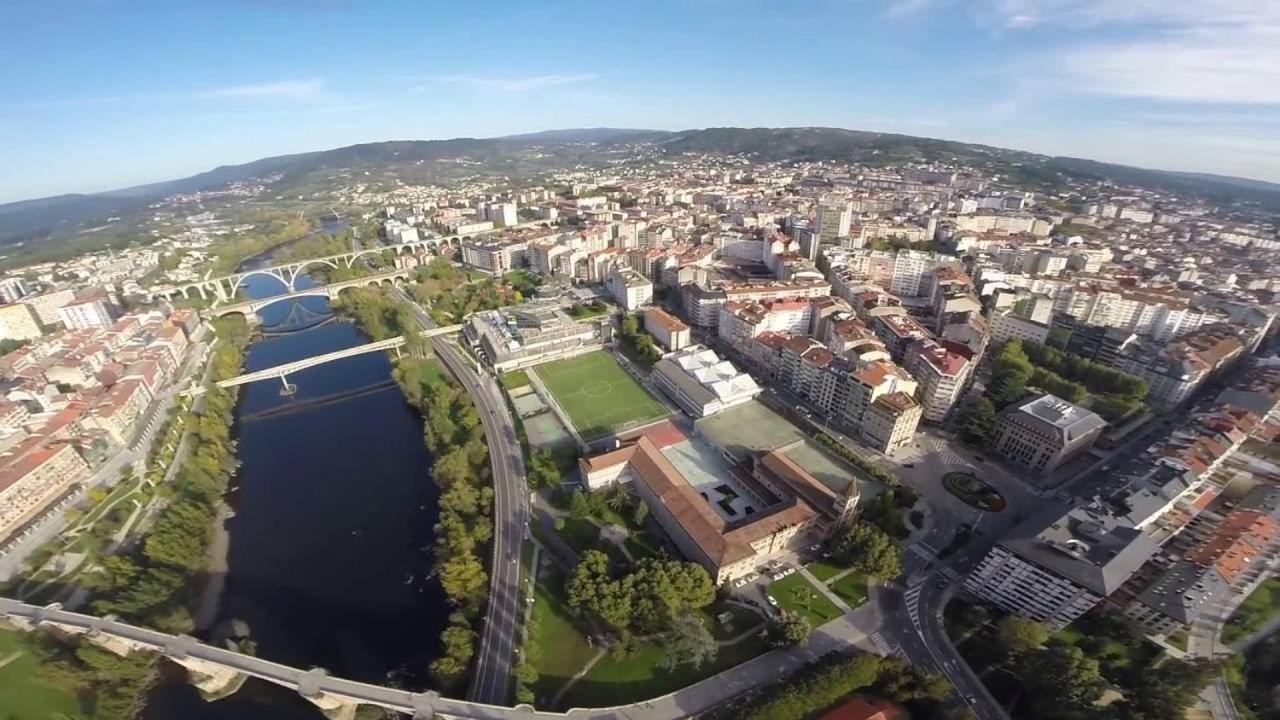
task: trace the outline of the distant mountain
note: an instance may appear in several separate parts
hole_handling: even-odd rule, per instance
[[[474,161],[509,163],[532,145],[551,149],[552,160],[570,164],[592,159],[593,154],[626,144],[648,143],[666,154],[700,153],[748,156],[761,161],[849,161],[877,164],[908,162],[959,161],[984,165],[1016,182],[1050,190],[1066,179],[1106,178],[1115,182],[1206,196],[1217,200],[1244,199],[1280,209],[1280,184],[1216,175],[1152,170],[1066,157],[1055,157],[974,144],[896,134],[817,127],[777,128],[737,128],[725,127],[672,132],[637,129],[587,128],[557,130],[484,139],[466,138],[426,141],[393,141],[362,144],[322,151],[265,158],[240,165],[223,166],[186,178],[88,195],[65,195],[0,205],[0,245],[35,240],[104,221],[108,217],[134,211],[168,195],[221,188],[228,183],[281,174],[281,188],[297,187],[316,172],[354,170],[394,172],[410,180],[429,180],[433,171],[430,161],[466,157]]]
[[[554,130],[505,136],[496,139],[519,141],[561,143],[614,143],[653,142],[672,136],[672,132],[640,129],[623,129],[598,127]]]

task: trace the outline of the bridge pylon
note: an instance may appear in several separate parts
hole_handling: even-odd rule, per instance
[[[280,376],[282,383],[282,387],[279,394],[282,396],[291,396],[295,394],[297,390],[296,384],[290,383],[285,375]]]

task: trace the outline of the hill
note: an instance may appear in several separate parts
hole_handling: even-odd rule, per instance
[[[483,139],[459,138],[446,140],[374,142],[315,152],[270,157],[243,164],[223,166],[185,178],[90,195],[65,195],[0,205],[0,246],[63,235],[115,216],[135,211],[171,194],[218,189],[232,182],[281,174],[277,189],[293,191],[336,174],[361,170],[382,178],[391,175],[409,182],[442,179],[462,159],[484,164],[497,175],[518,176],[582,163],[597,164],[610,153],[639,143],[650,144],[666,155],[697,153],[747,156],[759,161],[845,161],[879,165],[907,162],[955,161],[974,164],[1028,187],[1050,191],[1068,180],[1110,179],[1114,182],[1202,196],[1218,201],[1241,199],[1280,210],[1280,185],[1242,178],[1144,169],[1069,157],[1053,157],[982,145],[905,135],[819,127],[777,128],[742,128],[722,127],[675,132],[610,128],[567,129]]]

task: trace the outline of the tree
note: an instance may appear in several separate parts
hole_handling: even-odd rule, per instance
[[[477,604],[482,601],[487,591],[488,578],[482,563],[472,554],[466,553],[450,557],[441,564],[439,571],[439,578],[442,588],[451,601],[457,604]]]
[[[997,419],[995,407],[991,400],[986,397],[981,397],[968,407],[960,421],[960,436],[966,442],[976,445],[981,445],[987,442],[994,431]]]
[[[998,641],[1008,654],[1016,657],[1041,648],[1049,638],[1049,631],[1042,623],[1015,615],[1008,615],[1001,619],[996,625],[996,637]]]
[[[1079,717],[1099,697],[1104,686],[1097,660],[1086,656],[1080,648],[1066,645],[1055,645],[1032,652],[1026,656],[1024,671],[1021,675],[1030,702],[1038,718],[1063,719]]]
[[[646,503],[642,502],[637,502],[633,511],[632,521],[635,526],[640,527],[644,527],[649,515],[649,509]]]
[[[897,656],[889,656],[881,660],[880,672],[875,685],[876,693],[895,702],[904,703],[923,701],[941,702],[952,694],[952,685],[942,674],[922,671]]]
[[[1018,369],[1012,369],[998,373],[993,379],[992,385],[987,393],[996,407],[1002,408],[1021,400],[1026,393],[1026,385],[1029,379],[1029,374]]]
[[[672,618],[671,630],[662,639],[666,651],[658,666],[668,670],[673,670],[682,665],[690,665],[695,669],[700,668],[703,664],[714,660],[718,652],[718,645],[701,618],[691,612],[685,611]]]
[[[812,632],[812,628],[807,618],[802,615],[794,613],[787,613],[770,620],[767,629],[767,639],[771,647],[777,648],[802,646],[807,643]]]
[[[862,574],[881,579],[889,579],[897,577],[901,571],[901,550],[894,540],[882,530],[869,523],[859,521],[853,524],[837,542],[835,548],[836,555],[850,567]]]

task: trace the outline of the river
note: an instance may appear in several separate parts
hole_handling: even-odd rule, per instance
[[[259,656],[305,668],[322,667],[339,676],[418,689],[427,686],[426,668],[438,650],[438,636],[447,623],[448,603],[429,574],[438,492],[430,477],[430,459],[422,443],[422,422],[391,381],[391,362],[382,354],[367,354],[312,368],[290,377],[297,393],[282,397],[280,382],[268,381],[242,386],[235,423],[241,465],[227,499],[235,514],[227,523],[230,539],[227,580],[218,615],[220,621],[243,620],[249,627]],[[178,673],[167,673],[152,695],[143,717],[147,720],[288,720],[324,717],[294,692],[252,680],[230,698],[206,704]],[[368,342],[349,322],[336,322],[295,333],[259,339],[250,345],[244,366],[251,371]],[[254,277],[246,285],[252,298],[279,294],[282,285],[272,278]],[[266,308],[262,322],[268,327],[289,316],[291,302]],[[324,298],[305,298],[308,310],[328,312]]]

